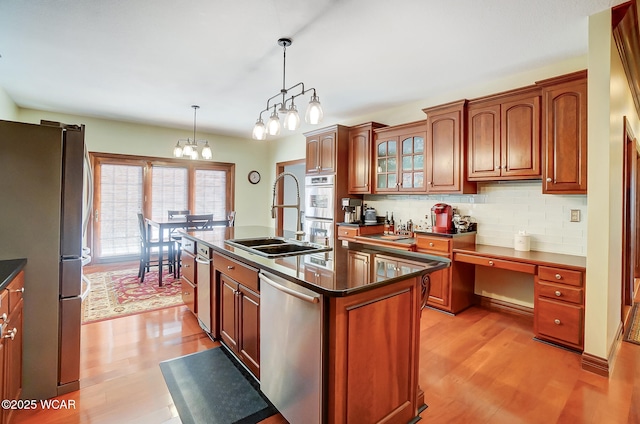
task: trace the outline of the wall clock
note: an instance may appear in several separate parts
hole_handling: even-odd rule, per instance
[[[249,171],[248,178],[249,182],[253,184],[257,184],[260,181],[261,177],[259,172],[254,170],[250,172]]]

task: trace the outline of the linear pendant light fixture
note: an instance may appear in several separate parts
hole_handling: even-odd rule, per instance
[[[186,157],[195,160],[199,159],[198,143],[204,143],[201,152],[202,158],[207,160],[212,158],[212,152],[207,140],[196,140],[196,115],[197,111],[200,107],[197,105],[190,106],[194,109],[194,122],[193,139],[188,138],[186,139],[179,139],[174,149],[173,153],[174,157]],[[184,147],[181,146],[180,142],[184,142]]]
[[[321,122],[323,117],[323,111],[318,97],[315,88],[311,88],[305,89],[304,83],[300,82],[286,89],[286,48],[292,44],[291,38],[279,38],[278,43],[283,49],[283,82],[281,91],[267,100],[266,108],[260,112],[252,133],[252,137],[257,140],[265,140],[268,135],[279,135],[281,127],[279,113],[284,115],[284,127],[289,130],[293,131],[298,129],[300,124],[300,119],[294,99],[299,96],[307,93],[313,91],[305,116],[305,122],[315,125]],[[262,113],[267,112],[272,109],[272,112],[266,127],[262,119]],[[282,100],[279,102],[270,103],[275,99],[282,95]],[[296,88],[296,94],[289,93]]]

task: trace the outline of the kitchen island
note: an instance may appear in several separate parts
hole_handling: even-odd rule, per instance
[[[183,239],[196,245],[196,253],[203,247],[210,249],[210,268],[206,277],[201,281],[199,262],[195,276],[195,294],[207,292],[211,323],[209,328],[211,336],[222,341],[259,380],[263,391],[289,422],[320,423],[378,422],[405,423],[419,420],[419,413],[425,406],[422,393],[418,386],[420,312],[426,301],[430,273],[451,266],[446,258],[350,243],[345,245],[338,244],[329,252],[272,258],[267,258],[227,244],[226,240],[274,236],[273,229],[265,227],[230,227],[198,232],[184,232]]]

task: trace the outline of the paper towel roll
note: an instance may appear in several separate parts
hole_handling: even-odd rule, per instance
[[[517,234],[515,234],[514,239],[514,249],[518,251],[529,251],[530,249],[530,236],[524,232],[520,232]]]

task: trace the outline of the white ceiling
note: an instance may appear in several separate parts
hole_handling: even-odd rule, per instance
[[[199,131],[250,137],[252,126],[269,98],[282,88],[282,48],[276,44],[279,37],[291,37],[294,43],[287,50],[286,86],[303,81],[306,88],[315,87],[325,110],[325,124],[337,123],[380,109],[402,105],[465,86],[588,53],[588,16],[624,2],[620,0],[190,0],[0,0],[0,85],[20,107],[172,127],[193,129],[193,104],[201,105],[197,120]],[[296,101],[303,115],[308,96]]]

